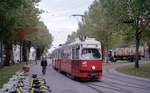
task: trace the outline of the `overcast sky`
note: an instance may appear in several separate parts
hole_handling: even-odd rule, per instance
[[[50,32],[53,36],[54,41],[53,42],[53,47],[50,49],[52,50],[60,44],[65,43],[67,36],[78,29],[78,22],[82,19],[78,16],[79,17],[74,17],[70,15],[77,14],[84,14],[84,12],[88,10],[88,8],[90,5],[94,0],[42,0],[39,5],[39,8],[45,11],[41,16],[41,20],[46,24]]]

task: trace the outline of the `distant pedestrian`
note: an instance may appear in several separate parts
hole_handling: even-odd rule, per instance
[[[46,58],[42,58],[41,64],[42,68],[42,72],[44,76],[46,73],[47,62]]]

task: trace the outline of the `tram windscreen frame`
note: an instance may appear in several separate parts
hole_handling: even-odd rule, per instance
[[[82,51],[81,55],[82,59],[89,59],[94,60],[102,58],[101,57],[100,50],[95,48],[83,48]]]

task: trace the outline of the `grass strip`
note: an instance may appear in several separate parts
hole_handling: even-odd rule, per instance
[[[7,66],[2,67],[4,68],[0,68],[0,88],[2,88],[3,84],[7,83],[9,81],[9,77],[10,79],[14,74],[15,76],[15,73],[21,69],[25,64],[26,66],[26,62],[20,62],[22,63],[18,63],[13,65]],[[29,64],[36,62],[34,61],[30,61]]]
[[[125,62],[127,61],[123,62],[114,62],[104,63],[101,65],[105,66],[109,66],[119,64],[126,64],[130,62]]]
[[[126,74],[140,77],[149,78],[150,80],[150,64],[139,64],[139,68],[138,69],[134,68],[134,67],[133,63],[132,65],[121,67],[117,68],[116,70],[119,72]]]

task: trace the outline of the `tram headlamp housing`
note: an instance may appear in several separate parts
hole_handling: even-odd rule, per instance
[[[92,66],[92,70],[95,70],[95,66]]]

